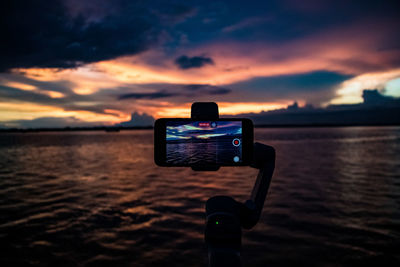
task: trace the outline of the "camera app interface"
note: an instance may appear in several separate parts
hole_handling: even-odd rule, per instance
[[[242,121],[198,121],[194,122],[182,121],[169,121],[166,125],[166,162],[174,164],[217,164],[221,165],[225,164],[234,165],[242,162]]]

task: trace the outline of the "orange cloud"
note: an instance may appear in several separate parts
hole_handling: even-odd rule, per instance
[[[374,30],[373,36],[366,32],[365,25],[337,29],[281,44],[274,44],[262,42],[228,42],[207,44],[192,48],[175,55],[167,55],[158,50],[152,50],[138,55],[122,57],[116,59],[99,62],[76,68],[63,70],[55,69],[23,69],[15,70],[23,73],[30,78],[42,81],[68,80],[75,84],[73,90],[79,94],[89,94],[104,88],[110,88],[123,85],[157,83],[225,85],[258,77],[298,74],[321,70],[357,75],[368,71],[372,68],[383,70],[392,68],[391,61],[395,56],[397,52],[393,50],[380,50],[376,48],[384,42],[385,32]],[[213,59],[216,65],[208,65],[204,67],[182,70],[175,66],[174,59],[183,53],[190,55],[205,54]],[[368,27],[375,28],[374,24]]]
[[[8,103],[0,102],[0,121],[5,122],[16,120],[30,120],[42,117],[74,117],[80,120],[88,122],[98,122],[102,124],[110,124],[117,123],[126,119],[130,117],[127,114],[124,116],[117,117],[113,114],[108,115],[85,111],[67,111],[61,108],[50,106],[44,105],[34,104],[27,102],[20,102]]]
[[[32,85],[19,82],[12,81],[8,81],[3,84],[5,86],[21,89],[21,90],[32,91],[37,89],[36,87]]]
[[[243,113],[257,113],[263,111],[276,110],[274,109],[286,108],[287,105],[290,104],[289,102],[283,103],[253,102],[218,102],[219,110],[220,115],[235,115]],[[167,105],[164,107],[159,107],[153,115],[158,118],[163,117],[175,117],[184,118],[190,117],[191,103],[184,103],[184,104],[177,106],[173,104]]]
[[[255,42],[251,43],[231,42],[203,44],[174,55],[166,55],[160,50],[95,63],[72,69],[58,69],[44,68],[16,69],[12,71],[37,81],[46,82],[68,81],[76,94],[89,95],[107,89],[111,91],[115,88],[124,87],[131,92],[143,92],[144,85],[153,84],[205,84],[224,86],[257,77],[297,74],[323,70],[355,75],[355,78],[345,82],[338,88],[336,97],[328,102],[337,104],[360,102],[361,91],[365,86],[373,87],[391,79],[399,76],[398,69],[394,68],[392,60],[398,58],[395,50],[378,50],[379,44],[383,43],[385,34],[375,30],[373,36],[357,26],[317,34],[277,45],[269,43]],[[115,106],[104,110],[107,114],[102,114],[86,111],[68,111],[55,107],[47,107],[43,110],[37,110],[40,105],[27,103],[24,107],[0,102],[3,107],[1,120],[47,116],[75,116],[80,119],[88,121],[120,122],[129,118],[128,110],[148,113],[156,117],[189,117],[191,104],[181,99],[177,102],[168,101],[136,99],[124,102],[120,109]],[[219,102],[221,114],[237,114],[282,108],[288,105],[290,101],[273,102],[263,99],[251,99],[246,103],[234,91],[229,98]],[[179,69],[174,63],[174,59],[182,54],[193,55],[205,54],[213,59],[214,65],[184,70]],[[47,90],[40,90],[35,86],[15,81],[2,81],[4,85],[45,94],[53,98],[66,97],[63,93]],[[84,105],[78,102],[75,106]],[[300,103],[304,103],[304,99],[300,99]],[[223,96],[214,98],[220,100]],[[9,109],[5,112],[6,105]]]
[[[326,104],[350,104],[359,103],[363,101],[362,97],[362,93],[364,89],[384,89],[387,83],[392,80],[396,78],[400,77],[400,69],[394,69],[394,70],[383,72],[378,72],[368,73],[357,76],[342,83],[337,89],[336,93],[336,97]]]

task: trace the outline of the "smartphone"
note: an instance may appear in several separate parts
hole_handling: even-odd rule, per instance
[[[205,120],[175,119],[159,119],[155,122],[154,133],[155,154],[154,155],[156,164],[160,166],[199,166],[203,165],[220,166],[243,166],[248,165],[252,162],[253,148],[253,122],[249,119],[231,119]]]

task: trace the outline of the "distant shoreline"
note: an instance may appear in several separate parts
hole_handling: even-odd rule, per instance
[[[112,127],[100,126],[98,127],[77,127],[55,128],[32,128],[24,129],[16,128],[0,129],[0,133],[18,133],[41,132],[63,132],[86,131],[97,131],[114,132],[118,132],[124,130],[142,130],[153,129],[153,126],[139,127]],[[255,128],[301,128],[324,127],[379,127],[400,126],[400,124],[281,124],[272,124],[268,125],[264,124],[262,125],[255,125]]]

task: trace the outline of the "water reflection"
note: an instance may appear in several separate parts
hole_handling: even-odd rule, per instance
[[[206,256],[203,242],[204,204],[209,197],[220,194],[229,195],[243,201],[249,196],[257,172],[249,168],[225,168],[215,173],[197,173],[185,168],[162,168],[154,166],[151,130],[111,133],[91,132],[12,134],[0,134],[0,234],[3,266],[20,264],[47,265],[146,265],[205,266]],[[256,140],[273,145],[277,152],[277,166],[261,221],[253,230],[244,232],[243,260],[249,266],[308,264],[306,265],[355,265],[373,263],[392,265],[399,262],[397,254],[400,238],[400,127],[371,128],[352,127],[348,128],[318,128],[256,129]]]

